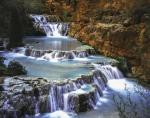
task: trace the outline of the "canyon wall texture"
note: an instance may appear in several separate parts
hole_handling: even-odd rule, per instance
[[[45,3],[45,11],[50,14],[54,15],[58,15],[63,21],[70,22],[70,30],[69,35],[75,37],[82,42],[89,44],[95,48],[98,52],[106,56],[116,57],[120,56],[126,58],[130,67],[130,70],[134,76],[146,81],[150,81],[150,42],[150,0],[47,0]]]

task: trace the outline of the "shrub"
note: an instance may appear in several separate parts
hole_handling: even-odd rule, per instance
[[[1,57],[0,58],[0,76],[2,76],[6,74],[7,70],[6,65],[5,67],[4,62],[5,58]]]
[[[0,57],[0,64],[3,64],[5,59],[4,57]]]
[[[124,57],[118,57],[114,58],[118,61],[118,68],[122,71],[125,76],[129,73],[129,66],[128,68],[129,64],[128,66],[127,61]]]
[[[65,11],[63,13],[63,18],[64,22],[67,22],[68,21],[67,17],[68,19],[68,13],[69,12]]]
[[[7,71],[10,76],[23,75],[27,74],[27,72],[23,66],[18,62],[14,61],[11,61],[8,66],[8,67]]]

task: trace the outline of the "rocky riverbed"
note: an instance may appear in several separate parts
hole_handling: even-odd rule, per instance
[[[63,110],[73,112],[84,112],[94,108],[96,104],[99,99],[99,97],[103,95],[103,90],[104,90],[106,86],[107,80],[103,73],[102,72],[97,70],[97,71],[92,72],[94,73],[90,75],[82,75],[81,77],[74,79],[70,80],[54,81],[47,81],[49,80],[43,78],[19,77],[9,77],[1,79],[2,80],[1,84],[1,88],[0,95],[1,93],[0,104],[0,116],[3,117],[5,116],[10,118],[14,118],[15,114],[18,118],[25,116],[26,114],[31,115],[33,115],[39,113],[47,113],[56,111],[60,109]]]

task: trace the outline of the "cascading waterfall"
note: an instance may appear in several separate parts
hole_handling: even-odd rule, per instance
[[[40,113],[39,110],[39,103],[40,102],[36,101],[35,106],[35,115],[38,115]]]
[[[44,54],[42,58],[49,60],[54,59],[75,59],[77,57],[75,53],[72,51],[68,51],[64,52],[60,51],[54,51],[51,53],[46,53],[45,56]]]
[[[92,64],[95,68],[92,75],[86,76],[82,76],[79,78],[72,80],[67,80],[60,82],[54,82],[50,83],[49,96],[48,95],[47,111],[54,112],[59,110],[63,110],[67,112],[81,112],[86,111],[90,109],[94,109],[96,105],[100,102],[100,99],[103,94],[103,92],[107,86],[107,82],[111,79],[118,79],[123,78],[122,74],[117,67],[115,67],[110,65]],[[48,60],[55,59],[69,59],[80,58],[84,58],[89,56],[88,52],[84,51],[72,51],[74,50],[68,51],[40,51],[26,48],[25,51],[21,51],[21,53],[25,53],[25,55],[30,56],[41,57]],[[34,101],[34,107],[35,105],[34,113],[39,115],[40,111],[40,101]],[[19,49],[17,50],[13,50],[16,52],[20,52]],[[7,107],[7,104],[3,106]],[[20,49],[23,50],[25,49]],[[83,101],[84,98],[84,103]]]
[[[84,97],[85,99],[83,100],[87,101],[85,105],[89,107],[87,108],[92,108],[92,110],[95,106],[100,100],[100,98],[103,94],[103,89],[104,91],[107,85],[107,81],[108,81],[111,79],[115,79],[122,78],[123,76],[119,70],[117,68],[110,65],[104,65],[96,64],[94,65],[96,70],[94,71],[92,76],[90,78],[82,77],[78,79],[74,80],[70,80],[61,84],[53,83],[50,89],[49,96],[49,105],[51,110],[49,111],[53,112],[58,110],[62,110],[70,112],[76,112],[79,110],[80,112],[80,107],[84,106],[85,104],[80,106],[81,103],[82,105],[81,98]],[[83,96],[81,97],[79,96]],[[79,103],[79,107],[78,105]]]
[[[84,75],[78,78],[71,80],[56,81],[52,81],[49,85],[50,89],[48,89],[49,93],[47,100],[46,107],[47,111],[54,112],[59,110],[63,110],[67,112],[82,112],[87,111],[90,109],[94,109],[97,104],[99,103],[104,91],[107,86],[107,82],[112,79],[119,79],[124,77],[117,67],[109,65],[93,64],[94,68],[95,68],[92,75]],[[73,51],[54,51],[50,52],[39,53],[40,57],[46,58],[46,55],[52,59],[56,59],[60,58],[69,59],[80,58],[88,56],[88,53],[85,51],[81,52]],[[41,111],[41,101],[34,100],[34,112],[37,116]],[[9,105],[7,101],[5,105],[6,108],[3,109],[7,109],[8,105]],[[36,55],[38,54],[34,53],[37,51],[33,51],[35,56]],[[14,112],[14,116],[16,116],[16,112]],[[85,55],[80,57],[81,56],[78,55]]]
[[[87,111],[90,109],[94,109],[97,104],[99,103],[104,91],[105,90],[107,86],[107,82],[111,79],[118,79],[123,78],[122,74],[117,67],[116,67],[109,65],[93,64],[94,68],[95,68],[92,75],[85,76],[85,75],[82,76],[73,80],[55,81],[50,82],[49,85],[46,95],[48,94],[47,98],[45,99],[48,100],[45,104],[46,104],[42,110],[48,112],[46,111],[54,112],[59,110],[63,110],[66,112],[82,112]],[[67,51],[55,50],[41,50],[35,49],[32,47],[28,46],[25,48],[17,48],[13,51],[15,52],[23,54],[27,56],[31,56],[48,60],[62,60],[71,59],[71,60],[79,58],[85,58],[91,55],[91,53],[87,50],[71,50]],[[41,15],[30,15],[30,16],[33,20],[35,29],[36,28],[38,28],[47,34],[47,36],[62,36],[67,34],[68,28],[68,24],[64,23],[52,23],[48,22],[45,16]],[[41,110],[41,99],[32,101],[34,109],[33,110],[33,114],[34,112],[36,116],[40,113],[44,113]],[[4,105],[4,109],[8,109],[9,105],[7,100]],[[14,112],[14,117],[17,117],[15,110]]]
[[[57,110],[63,109],[64,107],[63,100],[63,96],[66,92],[67,93],[71,91],[74,91],[75,89],[73,83],[66,83],[62,85],[59,85],[53,84],[50,89],[49,96],[50,110],[52,112],[56,111]]]
[[[124,77],[120,70],[116,67],[114,67],[110,65],[105,65],[101,66],[100,64],[93,64],[97,70],[99,70],[105,75],[107,79],[119,79]]]
[[[39,30],[45,33],[48,37],[53,36],[58,36],[56,37],[61,36],[66,36],[68,32],[68,23],[64,23],[58,22],[54,23],[56,22],[49,22],[45,16],[43,15],[30,15],[30,19],[31,18],[33,19],[34,27]]]
[[[89,56],[89,55],[88,51],[71,51],[73,50],[69,51],[62,51],[56,50],[52,51],[46,50],[39,50],[33,49],[29,47],[28,47],[24,50],[26,51],[21,51],[24,55],[29,56],[36,57],[40,57],[47,60],[56,59],[70,59],[81,58],[85,58]]]
[[[68,102],[69,94],[64,94],[63,98],[64,96],[64,110],[67,111],[68,111]]]

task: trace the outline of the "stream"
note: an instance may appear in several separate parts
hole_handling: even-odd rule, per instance
[[[127,95],[126,90],[127,89],[131,96],[131,98],[140,108],[140,102],[139,95],[135,93],[135,87],[142,88],[143,91],[147,89],[138,84],[136,80],[131,78],[125,78],[120,70],[115,66],[116,60],[101,55],[97,55],[92,48],[83,49],[84,47],[82,43],[73,38],[66,36],[68,28],[68,24],[64,23],[51,23],[46,20],[44,16],[40,15],[31,15],[30,17],[34,19],[34,26],[39,28],[48,35],[44,37],[30,36],[24,37],[25,47],[20,47],[16,48],[12,51],[1,51],[0,55],[6,58],[5,65],[8,65],[10,61],[16,61],[20,63],[25,67],[27,71],[27,75],[22,77],[26,79],[14,80],[11,78],[7,78],[4,82],[5,85],[8,85],[12,83],[20,83],[24,81],[29,81],[24,84],[18,88],[13,88],[14,91],[21,91],[25,85],[25,89],[32,89],[32,85],[28,84],[31,80],[25,78],[45,78],[42,80],[34,80],[39,81],[43,84],[48,86],[48,89],[45,94],[43,88],[40,84],[41,96],[37,101],[34,97],[31,101],[34,107],[33,111],[34,115],[29,114],[25,112],[24,118],[119,118],[119,113],[113,100],[114,95],[120,95],[125,99]],[[11,104],[8,99],[3,105],[3,109],[7,110],[12,105],[16,111],[19,109],[17,105]],[[10,118],[20,118],[17,112],[14,112],[13,111],[14,116]],[[9,118],[4,112],[3,118]],[[140,118],[147,118],[140,114]],[[9,91],[9,86],[4,89]],[[45,108],[41,107],[46,102]],[[138,108],[137,111],[139,113],[142,111]],[[17,97],[15,92],[13,98]],[[42,101],[44,96],[45,102]],[[117,98],[117,102],[121,99]],[[30,105],[25,107],[28,108]]]

